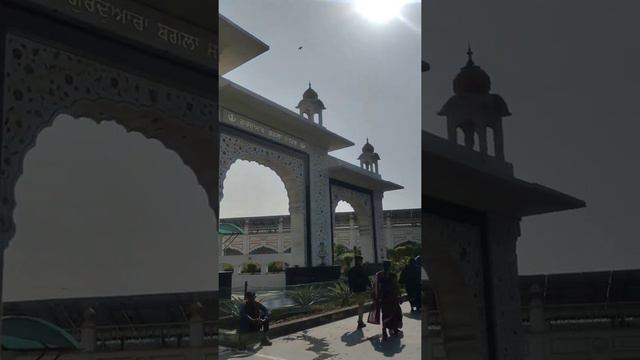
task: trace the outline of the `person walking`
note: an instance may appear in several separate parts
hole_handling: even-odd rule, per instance
[[[382,325],[382,341],[388,340],[387,328],[392,336],[398,336],[402,334],[401,329],[403,325],[402,320],[402,311],[400,305],[400,288],[395,274],[391,270],[391,261],[385,260],[383,263],[383,270],[376,273],[375,277],[375,281],[373,286],[372,297],[374,301],[374,310],[370,313],[369,322],[379,324],[381,319]]]
[[[422,261],[421,256],[415,256],[415,271],[414,276],[416,277],[412,280],[415,281],[415,288],[416,290],[414,294],[415,296],[415,303],[416,311],[419,312],[421,311],[422,303]]]
[[[366,274],[362,265],[363,257],[358,255],[354,257],[354,266],[347,272],[348,279],[348,283],[350,290],[353,294],[358,307],[358,315],[357,330],[366,327],[366,325],[363,320],[364,304],[366,300],[368,291],[371,286],[369,278]]]
[[[411,313],[420,311],[421,301],[420,297],[421,287],[420,274],[421,274],[419,266],[414,258],[410,258],[408,263],[403,269],[400,275],[399,283],[404,285],[406,291],[408,296],[411,308]]]

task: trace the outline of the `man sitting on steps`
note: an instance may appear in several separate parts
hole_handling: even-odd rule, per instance
[[[268,346],[272,345],[268,338],[267,333],[269,329],[269,324],[271,313],[266,307],[256,300],[256,296],[254,292],[246,292],[245,297],[245,302],[240,307],[240,333],[243,334],[255,332],[261,332],[262,335],[260,343],[264,346]]]

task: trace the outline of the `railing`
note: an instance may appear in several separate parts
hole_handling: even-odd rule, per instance
[[[94,351],[119,351],[164,348],[177,348],[188,347],[190,344],[190,323],[186,322],[178,322],[174,323],[163,323],[122,326],[97,326],[92,329],[95,334],[95,338]],[[216,344],[218,327],[216,321],[207,321],[202,323],[203,329],[203,342],[202,346],[212,346]],[[81,329],[70,329],[69,332],[78,340],[82,339]]]

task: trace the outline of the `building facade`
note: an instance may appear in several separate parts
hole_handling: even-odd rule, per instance
[[[386,258],[384,224],[382,200],[385,192],[402,189],[400,185],[384,180],[379,171],[378,164],[379,157],[370,141],[364,142],[359,166],[331,156],[330,152],[356,145],[351,141],[333,132],[323,124],[323,111],[327,108],[316,90],[309,83],[299,99],[291,99],[297,111],[293,111],[225,78],[226,73],[267,52],[270,47],[221,15],[220,20],[220,123],[219,200],[223,199],[226,174],[234,163],[240,160],[254,162],[273,170],[284,184],[289,202],[289,218],[269,225],[272,230],[259,230],[262,234],[252,236],[251,223],[247,227],[247,237],[227,245],[225,240],[220,240],[220,253],[233,254],[241,253],[249,257],[251,252],[264,256],[279,252],[283,253],[284,261],[294,267],[308,268],[333,265],[332,251],[334,244],[332,239],[335,210],[338,202],[347,201],[355,211],[359,229],[359,243],[364,260],[375,264]],[[279,226],[287,236],[276,236],[274,232]],[[248,224],[237,223],[242,229]]]
[[[240,272],[243,264],[250,261],[260,265],[262,273],[268,273],[268,264],[275,261],[281,261],[290,266],[291,249],[292,243],[291,218],[287,215],[273,216],[221,219],[220,223],[231,223],[242,229],[242,234],[228,236],[222,239],[223,245],[222,264],[228,269],[233,266],[234,272]],[[391,249],[408,243],[421,244],[421,216],[420,209],[383,210],[383,223],[384,245],[385,249]],[[341,245],[349,249],[362,246],[361,241],[367,241],[366,234],[361,228],[354,212],[335,214],[333,226],[333,240],[334,246]],[[365,234],[362,239],[361,234]]]

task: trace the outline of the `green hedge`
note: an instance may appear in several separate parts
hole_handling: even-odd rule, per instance
[[[282,261],[275,261],[268,264],[268,272],[271,273],[279,273],[284,271],[285,267],[285,263]]]
[[[243,273],[248,273],[253,274],[262,272],[261,271],[261,265],[256,263],[250,262],[243,264],[241,271]]]

